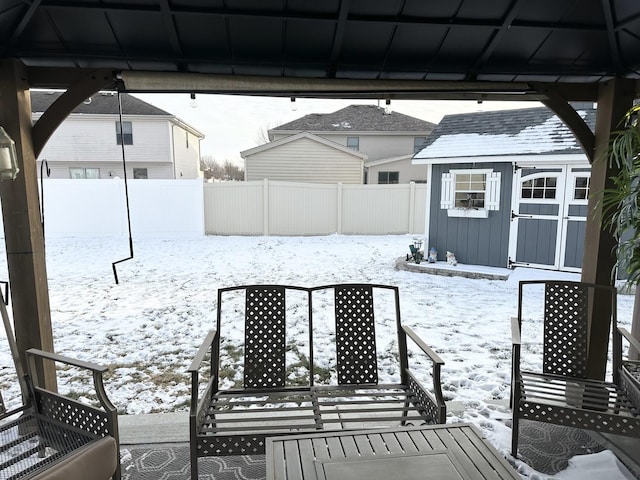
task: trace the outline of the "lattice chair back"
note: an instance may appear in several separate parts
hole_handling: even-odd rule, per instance
[[[373,297],[373,288],[369,285],[348,285],[335,287],[335,307],[337,370],[338,384],[378,384],[378,379],[375,324]]]
[[[585,378],[586,374],[589,341],[588,336],[589,307],[591,287],[575,282],[546,282],[545,287],[543,357],[543,373],[560,375],[578,378]]]
[[[246,288],[245,319],[245,347],[244,388],[284,388],[286,378],[286,288],[282,286],[272,286],[252,286]]]

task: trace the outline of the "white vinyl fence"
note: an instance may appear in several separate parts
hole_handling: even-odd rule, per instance
[[[326,184],[297,183],[265,180],[249,182],[209,183],[204,184],[205,220],[205,233],[215,235],[323,235],[336,233],[345,234],[383,234],[424,233],[427,184],[377,185]]]
[[[245,182],[206,183],[201,180],[145,180],[127,181],[132,234],[138,236],[241,235],[324,235],[336,233],[347,234],[424,234],[427,187],[423,184],[371,185],[317,184],[269,181]],[[46,237],[77,236],[128,236],[125,184],[122,179],[84,180],[45,179],[43,184],[45,232]]]
[[[75,236],[127,236],[128,232],[125,184],[122,179],[96,180],[44,179],[43,194],[45,237]],[[203,199],[203,180],[140,180],[127,180],[132,234],[136,236],[192,236],[204,234]]]

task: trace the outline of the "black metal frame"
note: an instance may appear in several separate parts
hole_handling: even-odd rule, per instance
[[[106,395],[103,384],[103,374],[108,368],[99,365],[36,349],[28,349],[26,353],[28,372],[26,380],[29,392],[28,403],[19,408],[6,413],[0,417],[3,421],[0,427],[0,451],[11,449],[21,452],[0,465],[0,471],[9,478],[29,478],[63,461],[70,455],[107,436],[113,437],[119,447],[117,411]],[[91,371],[93,377],[94,389],[102,408],[93,407],[58,394],[41,386],[37,374],[36,359],[61,363]],[[120,460],[117,454],[117,467],[112,480],[119,480],[121,476]],[[44,455],[46,448],[53,449]]]
[[[198,478],[198,458],[207,456],[257,454],[264,453],[266,437],[308,431],[352,429],[390,424],[427,423],[445,423],[446,411],[440,384],[440,371],[444,361],[409,328],[401,324],[399,294],[397,286],[352,283],[327,285],[310,288],[280,285],[254,285],[223,288],[218,291],[216,330],[209,332],[189,368],[192,378],[192,388],[190,421],[191,479]],[[251,344],[248,351],[261,360],[259,366],[249,359],[244,359],[244,383],[241,388],[219,389],[221,330],[225,321],[222,309],[227,292],[245,291],[245,312],[240,313],[250,326],[245,332],[245,341]],[[308,381],[306,385],[290,385],[282,371],[285,357],[286,334],[287,296],[291,291],[306,294],[308,341]],[[378,382],[375,342],[374,293],[380,290],[389,291],[394,297],[400,377],[399,383],[383,384]],[[315,380],[314,343],[314,297],[329,293],[334,301],[332,314],[336,325],[336,349],[335,380],[329,384],[320,384]],[[431,360],[433,384],[431,391],[425,388],[409,369],[407,338]],[[201,383],[200,371],[210,361],[210,377],[200,396]],[[263,311],[254,309],[256,302],[264,307]]]
[[[638,377],[638,362],[622,361],[623,338],[631,345],[638,348],[640,344],[627,330],[616,326],[616,291],[615,287],[578,282],[537,280],[520,282],[518,316],[512,319],[512,351],[513,355],[511,400],[512,404],[512,455],[517,458],[519,419],[525,419],[640,438],[640,381]],[[588,340],[586,333],[591,307],[596,298],[600,301],[611,301],[612,359],[612,381],[587,378],[585,365],[588,352]],[[542,371],[524,371],[520,367],[522,341],[521,336],[524,289],[532,285],[543,285],[545,289],[545,305]]]

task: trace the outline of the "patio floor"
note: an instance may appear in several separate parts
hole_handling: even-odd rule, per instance
[[[189,478],[189,447],[188,416],[186,412],[140,415],[123,415],[119,417],[123,475],[123,480],[148,480],[161,478]],[[627,467],[632,475],[640,479],[640,460],[637,454],[640,449],[640,440],[616,436],[604,436],[585,431],[535,422],[522,421],[520,439],[521,459],[540,473],[552,475],[566,468],[568,460],[577,454],[594,453],[607,449],[611,450]],[[200,460],[200,478],[260,480],[265,478],[265,455],[235,457],[212,457]],[[459,405],[448,405],[448,409],[457,409]]]

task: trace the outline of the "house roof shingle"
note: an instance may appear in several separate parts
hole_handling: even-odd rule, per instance
[[[90,102],[87,100],[76,107],[71,113],[76,114],[119,114],[117,94],[110,92],[99,92],[90,97]],[[137,115],[163,115],[172,116],[171,114],[146,102],[126,93],[121,94],[122,109],[124,114]],[[42,113],[62,95],[62,92],[45,91],[34,91],[30,91],[31,97],[31,108],[33,113]]]
[[[386,113],[384,109],[373,105],[351,105],[337,111],[326,114],[310,114],[272,129],[270,131],[336,131],[373,132],[390,131],[401,132],[405,131],[430,133],[434,128],[435,124],[396,112]]]
[[[422,149],[413,158],[418,159],[472,157],[483,156],[564,153],[582,153],[581,147],[572,131],[547,107],[446,115],[427,139]],[[593,131],[595,124],[595,108],[584,108],[577,111]]]

